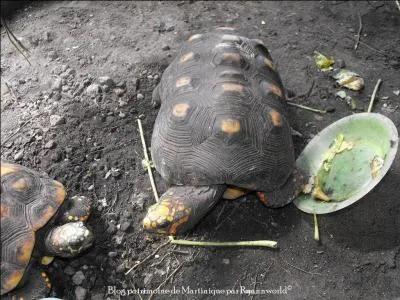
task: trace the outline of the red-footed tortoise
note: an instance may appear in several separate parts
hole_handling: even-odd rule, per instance
[[[269,53],[262,41],[239,36],[234,29],[225,27],[216,29],[208,33],[192,35],[182,47],[178,56],[164,72],[160,82],[153,93],[153,103],[161,105],[154,127],[151,144],[151,153],[155,168],[171,187],[161,197],[158,203],[150,207],[143,221],[144,229],[151,232],[174,234],[182,233],[192,228],[213,206],[222,197],[230,199],[240,197],[247,191],[256,191],[261,201],[268,207],[280,207],[290,203],[301,190],[306,179],[300,170],[295,169],[295,158],[290,126],[286,109],[286,97],[279,74],[276,70]]]
[[[84,223],[89,216],[91,203],[88,198],[81,196],[75,196],[64,202],[66,193],[62,184],[50,178],[46,175],[16,164],[1,161],[1,296],[10,299],[37,299],[47,296],[51,288],[50,280],[42,270],[40,263],[46,264],[51,262],[51,257],[55,256],[68,257],[73,257],[90,247],[93,242],[93,234],[85,227]]]

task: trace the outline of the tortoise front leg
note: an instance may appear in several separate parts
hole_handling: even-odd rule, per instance
[[[17,287],[17,288],[5,295],[5,299],[41,299],[45,297],[49,296],[52,286],[50,280],[45,272],[35,265],[36,266],[30,266],[26,271],[23,278]]]
[[[167,190],[161,197],[158,203],[153,205],[149,208],[146,216],[143,221],[143,226],[146,231],[164,234],[168,234],[172,235],[181,234],[193,228],[205,215],[218,202],[226,188],[226,185],[213,185],[211,186],[203,186],[199,187],[191,186],[174,186]]]

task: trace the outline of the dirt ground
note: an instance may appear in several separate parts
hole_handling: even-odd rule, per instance
[[[297,156],[314,135],[332,122],[353,113],[348,104],[335,97],[336,88],[332,79],[317,70],[312,58],[314,50],[343,60],[348,68],[362,75],[365,81],[363,92],[348,92],[358,100],[358,112],[366,109],[377,78],[383,79],[373,111],[390,117],[398,128],[400,124],[400,50],[400,12],[394,1],[225,2],[209,1],[147,2],[103,1],[54,1],[29,4],[8,17],[9,28],[30,51],[29,64],[11,44],[3,28],[1,32],[1,157],[47,173],[67,186],[69,195],[80,194],[92,197],[95,205],[89,223],[96,236],[94,248],[74,260],[56,259],[48,270],[55,284],[54,294],[67,299],[147,299],[149,290],[160,288],[160,293],[181,293],[172,295],[154,295],[153,299],[208,299],[213,292],[216,298],[224,298],[229,292],[232,299],[264,299],[267,295],[248,295],[251,290],[268,293],[268,299],[400,299],[400,160],[398,154],[388,174],[376,188],[355,205],[335,213],[319,217],[321,242],[314,241],[312,216],[301,212],[292,204],[280,209],[267,209],[252,195],[232,202],[222,201],[186,238],[190,239],[221,241],[273,239],[279,242],[279,250],[255,248],[195,248],[165,245],[167,238],[147,235],[142,231],[141,222],[147,209],[154,201],[147,172],[142,167],[143,152],[136,119],[141,119],[148,148],[157,111],[151,105],[151,94],[163,71],[176,55],[182,41],[194,33],[223,25],[232,25],[246,35],[264,40],[269,49],[281,75],[284,85],[299,95],[305,94],[314,85],[309,96],[296,98],[298,103],[321,108],[335,108],[333,113],[319,114],[290,107],[289,112],[293,128],[303,135],[293,137]],[[354,50],[360,18],[363,24],[358,49]],[[156,180],[160,195],[166,187],[158,176]],[[129,295],[139,289],[145,294]]]

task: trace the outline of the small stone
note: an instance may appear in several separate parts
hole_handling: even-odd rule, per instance
[[[56,145],[55,141],[53,140],[49,140],[44,146],[45,149],[51,149],[55,147]]]
[[[162,48],[163,51],[167,51],[170,50],[170,46],[168,45],[164,45]]]
[[[75,285],[81,285],[84,281],[86,279],[84,273],[82,271],[78,271],[73,275],[72,280]]]
[[[45,31],[43,35],[43,40],[47,42],[51,42],[52,40],[51,33],[49,31]]]
[[[100,85],[105,85],[109,87],[113,87],[115,84],[113,80],[110,77],[106,76],[102,76],[104,77],[99,77],[98,80],[97,80]]]
[[[52,50],[48,52],[48,57],[52,60],[57,59],[55,58],[59,58],[58,57],[57,53],[53,50]]]
[[[125,92],[125,90],[121,88],[116,88],[113,90],[114,92],[118,97],[122,96]]]
[[[85,300],[87,297],[88,290],[80,286],[76,286],[78,287],[75,287],[75,299],[78,300]]]
[[[119,115],[120,118],[125,118],[126,116],[126,114],[122,112],[120,112]]]
[[[64,269],[64,273],[67,275],[71,276],[75,274],[75,269],[71,266],[69,265]]]
[[[222,258],[222,263],[228,265],[230,264],[230,259],[226,258],[224,258],[223,260]]]
[[[345,65],[345,61],[342,59],[336,59],[335,62],[335,66],[339,68],[343,68],[347,65]]]
[[[114,252],[109,252],[108,255],[110,258],[115,258],[118,254],[119,253],[112,251]]]
[[[166,31],[171,32],[169,31],[174,31],[175,28],[174,25],[168,25],[170,26],[166,27]]]
[[[120,229],[120,230],[124,232],[128,230],[130,228],[131,224],[131,222],[127,221],[126,221],[122,223]]]
[[[127,102],[123,101],[124,100],[119,99],[119,107],[123,107],[127,105]]]
[[[51,115],[50,118],[50,125],[52,126],[56,126],[61,124],[65,124],[65,118],[61,116],[57,115]]]
[[[140,93],[138,93],[137,96],[137,100],[143,100],[144,99],[144,95]]]
[[[22,78],[18,80],[18,83],[21,84],[25,84],[26,83],[25,79],[22,79]]]
[[[117,230],[115,224],[110,222],[106,231],[108,234],[114,234]]]
[[[55,101],[60,101],[62,97],[60,92],[57,92],[53,94],[51,98]]]
[[[396,90],[392,92],[397,96],[399,96],[400,94],[400,90]]]
[[[62,92],[68,92],[70,89],[71,88],[67,85],[62,87]]]
[[[124,210],[123,213],[123,217],[127,219],[128,218],[132,217],[132,212],[129,210]]]
[[[116,273],[123,273],[125,270],[125,264],[123,263],[119,265],[116,269]]]
[[[92,96],[99,94],[97,93],[100,93],[101,89],[99,85],[97,84],[93,84],[89,85],[86,89],[86,93],[89,95],[93,95]]]
[[[94,190],[94,185],[90,185],[88,188],[88,191],[90,191]]]
[[[15,154],[14,159],[16,161],[18,161],[22,159],[24,155],[24,151],[22,148],[20,151]]]
[[[80,166],[75,166],[74,171],[74,172],[78,173],[82,171],[82,167]]]
[[[61,91],[62,87],[62,79],[58,77],[58,79],[57,77],[53,83],[52,82],[51,90],[54,91]]]

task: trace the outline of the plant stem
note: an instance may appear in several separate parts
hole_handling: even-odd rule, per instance
[[[258,246],[262,247],[277,248],[277,242],[275,241],[263,240],[253,241],[249,241],[227,242],[213,242],[197,241],[181,240],[177,240],[170,236],[170,240],[171,244],[174,244],[188,246],[199,246],[214,247],[212,246],[219,247],[234,247],[238,246],[251,247],[258,247]]]

